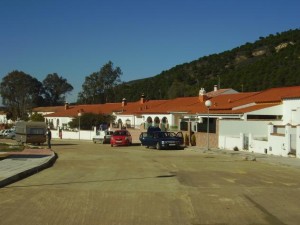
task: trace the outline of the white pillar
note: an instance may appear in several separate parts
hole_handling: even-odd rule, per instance
[[[268,152],[269,154],[273,154],[273,152],[272,139],[271,134],[274,133],[274,125],[270,122],[268,125],[268,135],[267,133],[268,137],[267,135],[268,141]]]
[[[248,150],[251,151],[252,151],[253,147],[253,140],[252,133],[249,133],[248,142]]]
[[[240,133],[240,138],[239,139],[240,141],[239,146],[240,144],[239,149],[244,149],[244,143],[245,139],[244,141],[245,137],[244,133]]]
[[[285,133],[284,148],[282,148],[282,152],[281,155],[287,157],[289,152],[290,152],[291,146],[291,124],[287,124],[285,127]]]
[[[300,125],[297,125],[296,130],[296,157],[299,158],[300,158]]]

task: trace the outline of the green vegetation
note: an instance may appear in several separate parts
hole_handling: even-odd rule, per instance
[[[189,137],[190,136],[186,133],[184,137],[184,142],[186,146],[189,146],[190,142]]]
[[[191,144],[192,146],[196,146],[196,138],[195,134],[192,134],[191,139]]]
[[[214,85],[220,84],[220,88],[232,88],[240,92],[247,91],[257,91],[275,87],[300,85],[300,30],[291,30],[266,37],[260,37],[259,40],[253,43],[247,43],[241,46],[222,53],[203,57],[191,62],[176,66],[153,77],[124,83],[115,88],[119,101],[124,97],[129,101],[137,101],[140,97],[141,93],[144,93],[148,99],[168,99],[178,97],[196,96],[200,88],[204,87],[207,92],[212,91]]]
[[[42,122],[46,121],[45,120],[44,116],[40,114],[35,112],[35,113],[32,114],[30,118],[31,121]]]
[[[28,112],[34,107],[42,106],[61,105],[65,102],[65,94],[71,91],[73,88],[67,81],[65,78],[59,77],[56,73],[52,74],[48,74],[46,78],[41,82],[35,78],[30,75],[20,71],[15,70],[11,72],[4,76],[0,85],[0,92],[2,99],[3,103],[6,107],[6,115],[7,119],[17,119],[28,120]]]
[[[99,72],[95,72],[85,78],[85,82],[82,86],[83,91],[78,94],[78,103],[91,104],[103,103],[110,102],[114,102],[118,95],[114,88],[118,85],[121,81],[120,77],[122,74],[120,67],[114,68],[113,64],[110,60],[109,62],[102,66]]]
[[[106,123],[108,124],[114,121],[114,116],[101,114],[85,113],[79,118],[79,117],[74,118],[69,124],[70,128],[78,128],[79,126],[79,121],[80,123],[80,128],[83,130],[89,130],[93,129],[94,126],[99,127],[101,123]],[[80,122],[79,120],[80,118]]]
[[[196,96],[202,86],[207,92],[212,91],[214,85],[218,85],[221,88],[232,88],[240,92],[247,91],[259,91],[273,87],[290,86],[300,85],[300,30],[296,29],[263,37],[253,43],[247,43],[239,47],[220,53],[202,57],[191,62],[177,65],[172,68],[150,78],[143,79],[122,83],[121,78],[122,72],[120,67],[114,67],[113,63],[110,61],[101,67],[100,71],[95,72],[85,78],[81,91],[78,96],[78,103],[85,104],[113,102],[120,102],[124,97],[129,101],[138,101],[143,92],[147,99],[168,99],[180,97]],[[18,118],[27,120],[27,113],[34,107],[42,106],[61,105],[64,103],[66,94],[70,92],[73,88],[64,78],[55,73],[49,75],[41,82],[32,76],[21,71],[15,70],[4,76],[0,85],[0,93],[3,99],[3,103],[6,107],[7,119],[14,119]]]
[[[22,151],[24,150],[24,146],[20,145],[12,145],[4,143],[0,143],[0,152],[15,152]]]

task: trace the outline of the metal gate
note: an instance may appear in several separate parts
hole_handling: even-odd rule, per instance
[[[243,149],[248,150],[249,148],[249,137],[245,135],[244,138]]]
[[[296,154],[296,134],[291,134],[290,137],[290,147],[291,145],[290,153],[292,154]]]

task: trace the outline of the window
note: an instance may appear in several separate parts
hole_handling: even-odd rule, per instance
[[[45,130],[42,128],[29,128],[28,130],[28,134],[40,135],[43,134],[41,135],[45,134]]]

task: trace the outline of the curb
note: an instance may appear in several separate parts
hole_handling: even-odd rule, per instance
[[[0,188],[2,188],[15,182],[19,181],[28,177],[43,170],[47,168],[50,168],[55,162],[58,157],[58,156],[54,151],[54,153],[51,157],[47,162],[42,164],[38,166],[33,167],[29,169],[16,174],[0,181]]]

